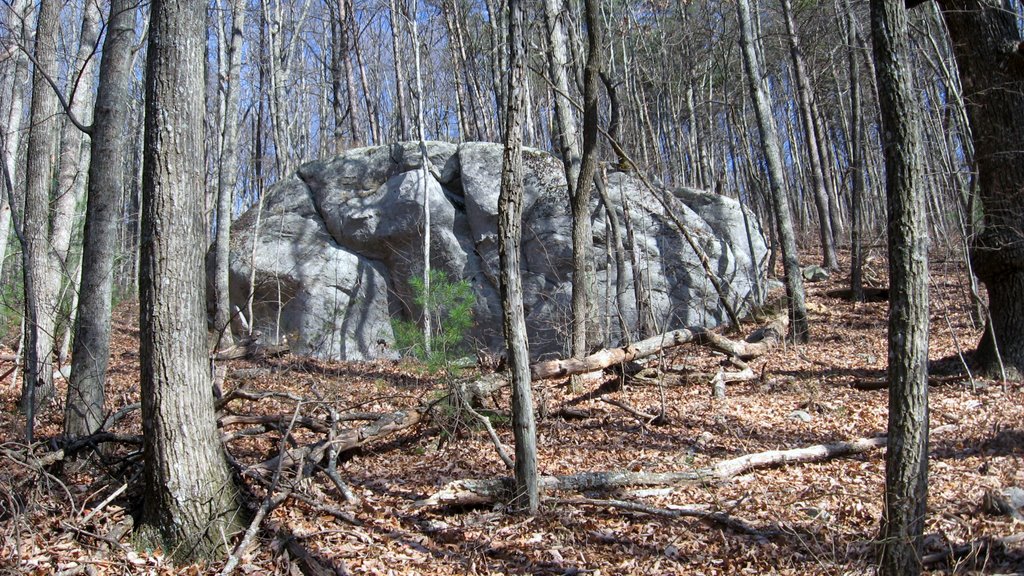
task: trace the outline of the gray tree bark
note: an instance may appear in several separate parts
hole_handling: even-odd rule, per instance
[[[1,161],[5,162],[12,186],[16,186],[19,172],[17,164],[18,152],[20,145],[24,115],[25,86],[28,82],[29,74],[29,59],[23,51],[16,49],[11,55],[12,79],[10,107],[7,112],[7,119],[5,133],[5,153]],[[22,46],[29,46],[34,30],[30,16],[33,5],[29,0],[16,0],[12,3],[9,13],[14,21],[19,23],[17,28]],[[8,245],[12,222],[12,206],[5,194],[0,199],[0,275],[6,261]]]
[[[31,442],[34,414],[41,404],[53,396],[52,365],[59,274],[50,243],[50,196],[55,164],[54,151],[59,129],[58,98],[47,80],[57,77],[57,47],[60,5],[56,0],[41,0],[36,30],[35,59],[26,177],[25,202],[23,221],[24,250],[23,255],[26,320],[25,371],[21,402],[22,408],[28,416],[28,438]]]
[[[781,0],[782,7],[794,73],[797,83],[798,107],[800,111],[804,140],[807,150],[807,157],[810,164],[814,200],[819,220],[819,234],[823,255],[823,266],[831,270],[838,270],[838,263],[835,250],[835,238],[832,227],[821,153],[814,125],[812,104],[813,94],[796,31],[790,0]]]
[[[984,215],[971,252],[971,263],[975,273],[985,286],[989,297],[989,324],[978,346],[977,360],[988,373],[1019,379],[1024,372],[1024,201],[1021,197],[1021,184],[1024,180],[1024,150],[1021,146],[1024,123],[1024,55],[1020,48],[1023,39],[1017,23],[1022,7],[994,0],[944,0],[939,3],[948,28],[959,70],[973,138],[978,189]]]
[[[140,363],[145,467],[144,536],[163,547],[176,563],[223,556],[231,537],[242,529],[237,491],[230,474],[217,433],[207,358],[203,262],[203,185],[202,162],[203,60],[205,36],[205,2],[156,0],[152,5],[147,64],[141,259],[140,268]]]
[[[850,143],[852,182],[850,205],[851,221],[851,266],[850,281],[851,299],[856,302],[864,302],[863,280],[862,225],[863,216],[862,203],[865,190],[864,167],[864,125],[862,100],[861,96],[859,59],[860,43],[857,37],[853,14],[847,0],[848,35],[849,49],[849,73],[851,112],[848,130]]]
[[[90,434],[99,430],[104,418],[105,377],[108,364],[111,329],[111,302],[114,262],[117,249],[117,228],[119,221],[119,203],[124,183],[124,171],[127,139],[123,129],[128,120],[127,101],[130,80],[132,49],[136,13],[134,0],[112,0],[100,67],[100,77],[95,104],[82,260],[90,264],[82,268],[81,285],[64,422],[64,436],[71,438]]]
[[[583,143],[576,185],[571,196],[573,259],[572,306],[572,352],[575,357],[582,357],[588,353],[588,329],[592,312],[592,264],[591,253],[592,235],[589,208],[593,178],[597,162],[600,74],[603,63],[603,44],[599,8],[596,0],[586,0],[584,8],[587,32],[588,50],[584,74],[583,93]]]
[[[221,62],[221,76],[219,84],[223,91],[224,112],[221,129],[221,148],[219,153],[216,228],[214,247],[214,309],[213,328],[218,335],[217,349],[226,349],[234,344],[230,323],[232,315],[230,306],[229,275],[230,242],[234,193],[238,177],[238,137],[241,59],[246,10],[246,3],[241,0],[233,0],[231,8],[230,36],[227,41],[226,62]],[[226,18],[216,24],[223,28]]]
[[[501,191],[499,197],[499,237],[500,285],[503,313],[503,328],[512,382],[512,424],[515,443],[515,464],[514,471],[516,486],[513,506],[530,514],[536,513],[539,507],[539,495],[535,420],[533,411],[529,357],[523,302],[520,256],[523,200],[523,163],[522,142],[523,86],[525,63],[525,42],[523,36],[523,8],[520,0],[509,0],[508,41],[510,65],[508,70],[506,87],[507,103]]]
[[[770,195],[777,221],[777,232],[782,254],[790,319],[790,336],[796,342],[806,342],[809,337],[809,331],[802,278],[788,199],[783,187],[783,169],[777,131],[771,109],[755,43],[749,4],[748,0],[737,0],[737,9],[740,27],[740,41],[743,58],[746,67],[750,92],[755,105],[755,112],[764,155],[767,163]]]
[[[920,574],[927,492],[928,418],[927,354],[928,350],[928,274],[926,213],[923,194],[922,145],[913,82],[907,63],[910,56],[906,8],[901,0],[871,0],[872,33],[878,83],[886,173],[890,291],[888,354],[889,406],[888,430],[889,444],[886,456],[886,485],[882,529],[881,572],[895,576]]]

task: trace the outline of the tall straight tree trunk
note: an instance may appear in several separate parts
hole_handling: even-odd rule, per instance
[[[881,570],[883,574],[906,576],[920,573],[927,492],[928,422],[927,356],[928,348],[928,288],[927,235],[922,166],[922,145],[912,78],[907,64],[910,55],[906,9],[902,1],[871,0],[872,35],[878,80],[889,214],[888,237],[890,292],[888,365],[889,394],[888,445],[886,457],[885,508],[883,512]]]
[[[520,0],[509,0],[508,39],[510,65],[508,70],[506,88],[507,104],[502,176],[498,206],[499,227],[500,288],[503,313],[503,329],[512,379],[512,424],[515,443],[515,463],[514,468],[516,491],[513,506],[530,514],[536,513],[539,507],[539,489],[537,463],[536,430],[533,409],[528,347],[523,300],[520,257],[523,199],[523,155],[522,148],[523,86],[525,67],[525,40],[523,36],[523,8]]]
[[[594,0],[585,0],[585,6],[588,48],[584,77],[583,96],[583,145],[577,182],[571,198],[573,257],[572,310],[572,352],[574,357],[580,358],[588,354],[588,326],[592,311],[591,251],[592,237],[589,209],[593,178],[597,162],[600,74],[603,63],[603,41],[598,2]]]
[[[737,0],[737,9],[740,27],[740,42],[751,94],[755,107],[758,129],[767,166],[771,201],[777,221],[777,232],[782,254],[790,321],[790,336],[796,342],[808,342],[809,332],[803,284],[788,199],[783,187],[784,176],[777,132],[769,101],[755,43],[748,0]]]
[[[831,270],[839,269],[835,249],[835,238],[833,233],[821,154],[813,120],[812,103],[813,93],[807,73],[795,26],[790,0],[781,0],[793,69],[797,84],[798,105],[803,129],[804,141],[808,151],[807,156],[811,169],[813,194],[819,220],[819,234],[823,255],[823,266]]]
[[[28,416],[28,438],[31,443],[34,414],[41,404],[53,396],[52,365],[57,293],[60,276],[50,247],[50,196],[55,167],[54,150],[59,128],[58,98],[45,78],[56,78],[60,4],[55,0],[42,0],[39,10],[34,51],[35,57],[26,178],[25,206],[23,220],[24,251],[23,256],[26,321],[25,372],[22,391],[21,406]]]
[[[848,129],[851,158],[850,169],[852,173],[852,188],[850,204],[851,220],[851,264],[850,285],[852,300],[856,302],[864,302],[863,284],[862,223],[863,218],[862,201],[865,192],[864,167],[863,108],[861,98],[859,58],[860,47],[855,28],[854,17],[850,9],[850,2],[846,0],[847,16],[849,20],[848,36],[849,48],[849,73],[851,112]]]
[[[12,186],[17,186],[19,170],[17,165],[18,151],[20,145],[24,115],[24,106],[25,89],[29,76],[29,58],[22,50],[14,50],[10,57],[10,65],[13,70],[12,74],[10,108],[8,110],[4,141],[5,154],[1,160],[5,162]],[[19,39],[23,46],[30,45],[34,29],[30,16],[34,4],[28,0],[15,0],[11,5],[9,13],[13,19],[17,19],[21,24],[16,30],[19,34]],[[5,193],[0,199],[0,276],[6,262],[7,252],[12,222],[12,207]]]
[[[413,7],[409,21],[414,49],[415,75],[416,129],[421,155],[421,182],[423,197],[422,207],[424,236],[423,243],[423,290],[424,300],[423,319],[424,353],[428,357],[432,354],[432,312],[429,307],[431,288],[431,208],[429,200],[429,188],[427,180],[430,176],[428,155],[425,142],[425,120],[424,113],[421,53],[420,39],[418,29],[418,0],[414,0]]]
[[[128,120],[127,101],[131,68],[131,52],[134,39],[135,13],[135,0],[112,0],[100,66],[100,76],[95,108],[82,260],[90,265],[82,267],[81,286],[64,423],[65,436],[71,438],[87,435],[97,431],[102,424],[106,369],[108,365],[111,328],[111,300],[114,262],[116,253],[120,195],[124,185],[124,170],[127,140],[123,128]]]
[[[590,242],[588,205],[590,200],[577,193],[580,180],[581,152],[577,134],[576,121],[571,102],[568,80],[568,49],[561,15],[565,13],[565,8],[559,0],[544,0],[544,14],[549,43],[547,57],[549,73],[552,79],[554,107],[553,140],[558,148],[563,165],[572,209],[573,265],[572,308],[571,312],[572,338],[571,354],[579,358],[586,354],[587,300],[587,290],[588,286],[586,270],[589,264],[588,249]],[[578,236],[582,241],[577,245]],[[587,221],[578,223],[578,219]]]
[[[395,76],[395,116],[398,127],[397,131],[399,140],[405,141],[409,138],[407,105],[406,100],[406,83],[403,65],[400,56],[399,14],[395,0],[389,0],[390,13],[390,24],[392,39],[392,60]]]
[[[241,58],[246,12],[245,0],[233,0],[231,8],[231,22],[226,54],[227,62],[221,62],[222,71],[220,81],[223,90],[224,112],[221,129],[221,148],[219,153],[216,227],[214,247],[214,311],[213,328],[218,334],[217,347],[224,350],[234,344],[230,324],[231,316],[229,286],[229,270],[230,242],[234,196],[238,175],[238,137]],[[216,24],[223,29],[225,24],[223,20]]]
[[[86,183],[85,177],[89,166],[89,145],[83,133],[67,118],[63,125],[60,146],[56,198],[52,222],[51,243],[56,256],[60,260],[61,268],[65,281],[72,283],[72,290],[76,290],[75,266],[70,257],[70,249],[78,207],[85,195]],[[74,69],[78,74],[69,81],[67,96],[70,103],[70,111],[82,124],[89,124],[94,102],[94,89],[97,63],[94,57],[100,33],[100,9],[97,0],[86,0],[83,9],[83,17]]]
[[[217,432],[207,357],[203,262],[203,183],[202,164],[203,58],[205,38],[205,3],[198,1],[153,1],[147,63],[140,292],[140,345],[141,387],[145,466],[144,537],[163,548],[176,563],[223,557],[231,537],[241,529],[238,497]]]
[[[975,273],[985,286],[989,297],[989,324],[978,346],[977,360],[988,373],[1016,378],[1024,374],[1024,200],[1021,195],[1024,176],[1024,65],[1020,47],[1023,39],[1018,23],[1021,13],[1021,4],[990,0],[944,0],[939,3],[948,28],[960,74],[974,145],[978,190],[983,210],[983,218],[971,252],[971,263]]]

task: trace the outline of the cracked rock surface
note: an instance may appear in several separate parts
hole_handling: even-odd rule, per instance
[[[467,338],[471,349],[503,350],[498,280],[497,208],[503,147],[493,143],[427,143],[431,168],[423,174],[417,142],[355,149],[330,159],[308,163],[267,191],[261,212],[254,207],[240,217],[232,228],[231,301],[243,311],[252,290],[254,325],[268,342],[288,341],[293,352],[322,358],[360,360],[394,356],[392,318],[418,318],[409,279],[422,275],[424,178],[431,211],[431,265],[454,279],[467,279],[475,293],[474,328]],[[524,159],[523,288],[531,355],[536,358],[563,354],[568,337],[571,284],[571,220],[562,164],[548,153],[527,148]],[[646,283],[659,330],[685,326],[715,326],[726,316],[696,255],[650,193],[629,173],[608,173],[610,207],[624,224],[627,211],[633,228],[640,277]],[[686,188],[665,193],[666,201],[697,239],[730,292],[729,298],[741,311],[758,301],[765,288],[766,243],[755,217],[732,198]],[[591,200],[594,313],[591,319],[595,346],[621,343],[618,315],[635,327],[637,314],[631,254],[626,253],[626,298],[617,299],[614,245],[606,208],[595,190]],[[621,311],[616,301],[629,302]]]

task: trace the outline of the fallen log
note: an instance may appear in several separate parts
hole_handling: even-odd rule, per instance
[[[756,331],[744,341],[736,341],[701,327],[679,329],[646,339],[625,347],[604,349],[581,359],[572,358],[538,362],[531,366],[531,379],[541,380],[591,372],[656,354],[668,349],[689,343],[697,343],[744,360],[752,359],[762,355],[781,345],[784,341],[788,326],[788,316],[780,315],[766,326]]]
[[[543,476],[538,480],[542,491],[572,491],[603,490],[629,486],[655,486],[679,484],[700,484],[721,483],[749,471],[789,464],[815,462],[862,453],[886,446],[887,437],[877,437],[785,450],[774,450],[751,454],[720,462],[710,467],[690,471],[659,473],[614,471],[591,472],[562,476]],[[489,504],[503,500],[513,495],[514,479],[507,477],[484,479],[457,480],[449,483],[433,495],[414,504],[419,507],[436,506]]]
[[[779,315],[766,326],[756,331],[743,341],[735,341],[713,332],[705,332],[702,336],[701,343],[719,351],[742,360],[749,360],[763,355],[780,346],[784,343],[788,328],[788,315]]]
[[[692,342],[701,334],[707,333],[705,328],[684,328],[649,338],[625,347],[606,349],[581,359],[572,358],[539,362],[531,365],[531,379],[541,380],[590,372],[603,369],[615,365],[656,354],[663,350]]]

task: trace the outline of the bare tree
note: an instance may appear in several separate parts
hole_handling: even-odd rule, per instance
[[[928,428],[928,268],[926,215],[923,194],[922,149],[918,115],[911,73],[908,67],[909,49],[907,15],[903,2],[888,0],[871,0],[872,33],[879,90],[889,215],[888,235],[890,298],[888,353],[889,407],[885,502],[883,515],[881,569],[884,574],[911,575],[920,573],[927,490]]]
[[[120,196],[125,183],[124,169],[127,141],[124,127],[127,123],[127,101],[135,18],[135,0],[112,0],[102,55],[92,134],[85,227],[82,260],[90,264],[82,269],[81,286],[64,423],[65,437],[83,436],[97,431],[102,424],[106,369],[108,365],[111,330],[111,303]]]
[[[238,494],[227,465],[216,427],[207,357],[203,262],[203,191],[202,156],[203,64],[205,11],[203,2],[168,2],[157,0],[152,6],[147,65],[140,291],[140,354],[146,490],[144,508],[145,536],[163,547],[176,562],[222,556],[231,536],[240,530]]]
[[[498,204],[499,228],[500,287],[503,312],[503,328],[512,380],[513,431],[515,442],[515,467],[516,492],[513,505],[530,514],[536,513],[539,507],[539,489],[537,465],[536,432],[533,410],[528,346],[523,301],[520,255],[522,227],[523,177],[522,128],[523,85],[525,62],[525,41],[523,37],[523,8],[520,0],[509,0],[508,39],[510,65],[508,70],[506,88],[507,102],[504,152],[500,194]]]
[[[807,342],[809,333],[802,278],[788,198],[783,188],[783,170],[777,131],[767,95],[754,35],[748,0],[736,0],[740,27],[740,41],[742,54],[747,72],[750,92],[755,105],[758,129],[768,170],[770,197],[777,221],[776,229],[781,247],[790,320],[790,335],[795,342]]]
[[[799,43],[790,0],[781,0],[782,9],[786,27],[786,33],[793,65],[793,72],[797,82],[798,107],[801,115],[802,131],[807,151],[807,158],[810,164],[814,200],[819,220],[819,235],[823,256],[823,265],[832,270],[839,269],[835,249],[835,239],[832,228],[826,187],[821,155],[817,136],[815,132],[812,107],[813,93],[807,73],[803,54]]]
[[[26,320],[25,376],[20,404],[28,417],[27,439],[31,442],[35,412],[42,403],[53,396],[52,361],[59,276],[50,245],[50,194],[55,161],[53,152],[58,133],[58,98],[49,82],[57,76],[57,45],[60,5],[56,0],[42,0],[39,9],[35,48],[30,130],[28,140],[28,159],[23,223],[24,249],[23,255]]]
[[[219,84],[225,109],[221,119],[221,132],[218,171],[216,227],[214,247],[214,309],[213,328],[218,334],[217,346],[222,349],[234,345],[230,324],[231,316],[229,286],[229,263],[232,214],[238,175],[238,138],[241,58],[246,11],[246,3],[242,0],[233,0],[230,11],[231,19],[229,27],[226,21],[226,13],[217,24],[221,31],[228,27],[228,40],[221,42],[220,57],[221,66]],[[219,35],[223,41],[223,31]]]

